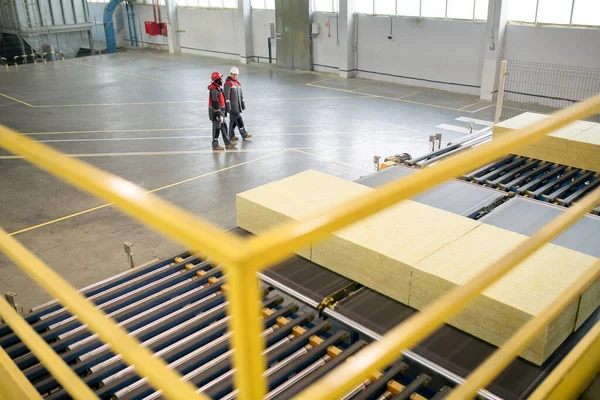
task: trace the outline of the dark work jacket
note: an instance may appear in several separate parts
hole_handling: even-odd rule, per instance
[[[209,119],[213,120],[220,116],[224,116],[226,112],[224,94],[222,88],[214,82],[208,86],[209,94],[208,101],[208,105]]]
[[[245,109],[245,105],[243,95],[241,84],[238,80],[234,80],[228,76],[224,85],[224,94],[227,106],[227,110],[233,114],[240,114]]]

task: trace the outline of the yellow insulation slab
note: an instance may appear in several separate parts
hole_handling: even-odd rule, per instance
[[[538,142],[517,150],[515,154],[588,170],[600,172],[600,124],[584,121],[576,121],[546,136]],[[493,138],[498,138],[523,128],[530,124],[541,121],[549,116],[528,112],[495,125],[493,129]]]
[[[411,201],[405,201],[399,204],[337,232],[331,237],[299,252],[303,257],[410,306],[420,309],[451,289],[466,282],[528,237],[480,223],[471,219]],[[554,245],[547,245],[510,274],[485,291],[468,309],[452,319],[449,323],[490,343],[500,345],[531,317],[537,315],[595,261],[593,257]],[[309,215],[375,189],[310,170],[237,195],[238,226],[257,234],[284,221],[302,219]],[[578,300],[566,309],[532,344],[521,356],[537,364],[542,363],[574,329],[576,324],[580,322],[600,304],[600,285],[594,285],[584,294],[581,308]]]

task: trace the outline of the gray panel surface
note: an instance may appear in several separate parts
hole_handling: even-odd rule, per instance
[[[275,8],[276,22],[277,56],[277,65],[286,68],[291,69],[312,70],[312,49],[310,33],[311,22],[310,15],[310,5],[308,0],[276,0]]]
[[[478,211],[500,199],[505,195],[500,192],[465,182],[456,180],[451,180],[440,185],[413,198],[413,200],[418,202],[460,215],[469,217],[478,213]],[[371,187],[377,187],[382,185],[409,175],[414,173],[418,170],[404,167],[391,167],[364,177],[355,182]]]
[[[531,235],[567,209],[532,200],[521,198],[514,198],[503,204],[479,220],[479,221],[524,235]],[[587,215],[551,242],[558,245],[596,257],[600,257],[600,218],[592,215]]]

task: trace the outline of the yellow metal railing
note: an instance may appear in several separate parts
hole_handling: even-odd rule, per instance
[[[128,182],[17,134],[9,129],[0,127],[0,146],[27,159],[41,168],[109,202],[128,214],[192,249],[201,250],[208,258],[226,267],[230,288],[228,292],[232,319],[236,387],[240,388],[239,398],[243,400],[262,399],[267,389],[262,376],[265,366],[262,356],[263,344],[260,338],[261,325],[258,311],[259,289],[255,273],[292,255],[293,251],[323,239],[336,231],[454,177],[492,161],[521,147],[539,140],[545,135],[572,122],[600,112],[600,96],[596,96],[550,117],[517,133],[484,145],[385,186],[364,196],[330,210],[322,211],[303,221],[290,223],[273,229],[261,236],[243,240],[193,216]],[[302,399],[332,399],[341,396],[376,370],[385,367],[397,358],[403,350],[419,342],[478,296],[480,292],[506,274],[520,262],[555,237],[600,202],[600,189],[597,189],[465,285],[457,288],[385,335],[382,341],[371,345],[298,396]],[[2,230],[0,234],[0,248],[27,273],[118,352],[169,399],[197,398],[191,385],[179,381],[179,376],[130,337],[50,269]],[[517,347],[526,345],[520,341],[498,351],[503,357],[489,362],[493,368],[486,368],[480,378],[464,390],[476,390],[491,380],[498,364],[511,357]],[[586,273],[557,302],[576,297],[592,278]],[[576,363],[578,353],[571,357],[568,372],[584,365],[587,376],[597,365],[582,351],[583,363]],[[531,336],[551,315],[545,313],[525,328]],[[597,349],[600,333],[597,329],[589,333],[588,346]],[[21,332],[24,337],[32,333]]]

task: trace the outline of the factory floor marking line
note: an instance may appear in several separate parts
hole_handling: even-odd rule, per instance
[[[412,96],[418,94],[422,93],[427,91],[429,89],[423,89],[425,90],[421,90],[411,93],[401,96],[395,98],[393,98],[397,100]]]
[[[214,171],[195,176],[190,178],[147,191],[146,193],[153,193],[186,183],[235,168],[281,154],[289,150],[282,151],[279,151],[254,159],[230,166]],[[62,221],[108,207],[113,205],[115,203],[108,203],[68,215],[33,226],[10,233],[9,236],[13,236]]]
[[[212,138],[212,135],[191,135],[187,136],[171,136],[149,137],[130,137],[108,138],[96,138],[74,139],[60,139],[38,140],[39,143],[81,142],[92,142],[115,141],[157,140],[188,139],[201,139]],[[329,136],[333,135],[337,136],[342,135],[354,135],[369,134],[373,131],[344,131],[340,132],[309,132],[289,133],[253,134],[253,137],[277,137],[281,136],[285,137],[290,136]],[[406,133],[406,130],[402,129],[400,130],[381,130],[377,133]]]
[[[489,108],[494,107],[497,105],[495,104],[490,104],[488,105],[483,107],[476,110],[471,111],[467,111],[471,113],[476,113]]]
[[[120,107],[125,106],[141,106],[158,105],[181,104],[204,104],[204,101],[194,100],[168,101],[148,102],[130,102],[108,103],[93,103],[69,104],[33,105],[18,99],[0,93],[3,96],[32,108],[58,108],[81,107],[111,107],[116,106]],[[334,99],[357,98],[369,97],[371,95],[356,93],[352,93],[356,96],[332,96],[310,97],[286,98],[266,98],[262,99],[258,98],[244,100],[249,102],[258,101],[262,102],[273,101],[285,101],[308,100],[327,100]]]
[[[371,94],[360,92],[353,90],[342,89],[309,83],[305,86],[315,87],[325,89],[357,94],[362,95],[366,97],[377,98],[420,105],[425,106],[436,108],[444,109],[454,111],[459,111],[469,113],[475,113],[487,108],[491,107],[491,105],[485,107],[474,111],[464,110],[461,108],[455,108],[437,105],[429,103],[418,102],[404,99],[406,97],[411,96],[420,92],[418,92],[396,98],[385,96]]]
[[[58,131],[36,132],[22,132],[21,134],[26,136],[35,135],[52,135],[75,134],[104,133],[130,133],[153,132],[187,131],[208,131],[212,130],[212,127],[189,127],[187,128],[159,128],[137,129],[125,129],[103,130],[75,131]],[[339,128],[339,125],[331,124],[317,124],[313,125],[307,124],[303,124],[299,125],[252,125],[253,127],[260,128],[299,128],[306,127],[310,128],[329,127]],[[394,125],[394,127],[410,131],[418,132],[418,130],[404,126]],[[351,127],[356,127],[356,125],[347,125]]]
[[[172,151],[138,152],[125,152],[103,153],[62,153],[70,157],[77,158],[115,157],[148,156],[160,156],[183,155],[216,154],[247,153],[256,153],[272,151],[288,151],[298,149],[338,149],[354,147],[358,145],[349,145],[345,146],[327,146],[305,147],[264,148],[260,149],[236,149],[224,151],[210,150],[212,149],[202,150]],[[0,156],[0,160],[15,160],[26,159],[26,157],[14,155],[12,156]]]
[[[372,170],[360,167],[347,163],[339,161],[320,155],[301,150],[302,149],[292,149],[292,151],[318,158],[332,162],[338,164],[362,170],[363,171],[374,172],[376,171]]]
[[[446,107],[427,103],[424,103],[407,100],[400,98],[396,98],[385,96],[376,95],[359,92],[343,89],[334,88],[320,85],[307,84],[307,86],[315,87],[319,88],[332,90],[364,95],[365,96],[373,98],[378,98],[395,101],[415,104],[437,108],[439,108],[454,111],[462,111],[462,110],[455,108]]]
[[[163,83],[171,83],[171,82],[157,78],[142,75],[126,72],[104,67],[89,64],[72,60],[71,63],[88,67],[100,69],[115,73],[123,74],[140,78],[156,81]]]
[[[42,227],[59,222],[81,215],[85,214],[101,209],[111,206],[114,203],[109,203],[88,209],[62,217],[49,221],[33,226],[16,231],[9,234],[9,236],[13,236]]]
[[[455,119],[455,120],[463,122],[467,122],[467,123],[472,121],[475,124],[486,126],[490,127],[494,125],[494,122],[485,120],[476,119],[462,116]]]
[[[480,100],[478,101],[473,103],[460,108],[460,110],[463,110],[470,107],[481,103],[485,101],[486,100]]]
[[[2,93],[0,93],[0,96],[2,96],[18,103],[22,104],[31,108],[35,108],[36,107],[26,102],[15,98]]]

